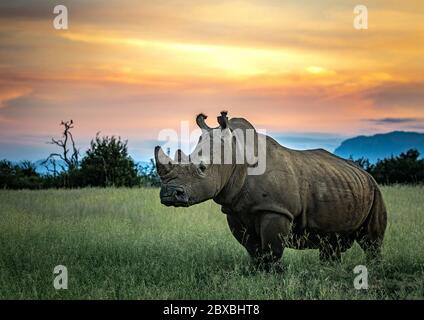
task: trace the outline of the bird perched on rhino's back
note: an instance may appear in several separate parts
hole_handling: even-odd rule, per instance
[[[342,252],[351,247],[355,239],[371,258],[379,256],[386,226],[386,210],[381,193],[374,179],[366,172],[351,162],[338,157],[322,149],[298,151],[285,148],[269,137],[258,133],[248,121],[242,118],[228,119],[226,112],[222,112],[218,119],[219,126],[211,129],[205,122],[206,116],[200,113],[195,120],[202,130],[202,134],[194,151],[188,156],[178,149],[174,160],[165,155],[160,147],[155,148],[156,167],[161,179],[160,201],[167,206],[188,206],[211,199],[222,206],[222,212],[226,214],[230,229],[234,236],[246,249],[252,258],[263,267],[268,268],[281,257],[285,247],[301,249],[306,248],[318,248],[322,259],[340,260]],[[263,158],[263,170],[258,174],[248,174],[250,170],[259,164],[249,158],[248,154],[255,159]],[[238,158],[240,154],[247,155],[243,162]],[[251,142],[247,143],[249,134],[253,135]],[[266,144],[260,150],[260,140]]]

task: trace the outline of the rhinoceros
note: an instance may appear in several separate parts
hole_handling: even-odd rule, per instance
[[[196,148],[188,157],[179,149],[174,160],[167,156],[159,145],[155,149],[156,168],[161,180],[160,200],[166,206],[186,207],[212,199],[221,206],[221,211],[225,214],[231,232],[257,264],[268,270],[280,259],[285,248],[306,249],[319,249],[320,259],[326,261],[340,261],[342,253],[351,247],[356,240],[369,259],[379,257],[386,227],[387,215],[382,195],[376,182],[373,177],[353,162],[336,156],[322,149],[300,151],[287,148],[282,146],[270,137],[257,132],[250,122],[242,118],[228,118],[225,111],[218,118],[219,127],[211,128],[205,122],[206,116],[200,113],[196,118],[196,122],[203,131]],[[232,146],[233,153],[237,150],[239,141],[235,136],[235,132],[253,130],[257,140],[260,136],[266,143],[265,154],[266,165],[263,174],[249,174],[249,169],[253,164],[231,161],[227,163],[204,162],[201,157],[211,156],[213,152],[203,155],[199,151],[204,144],[212,144],[217,130],[221,133],[219,143],[223,146]],[[197,156],[201,161],[190,161],[193,155]]]

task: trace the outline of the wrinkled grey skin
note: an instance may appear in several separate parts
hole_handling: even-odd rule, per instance
[[[180,164],[168,158],[170,163],[163,165],[158,160],[166,157],[160,147],[156,147],[155,154],[158,172],[161,178],[161,200],[163,204],[175,206],[189,206],[211,199],[222,206],[222,212],[227,215],[228,224],[233,235],[245,248],[257,264],[267,269],[281,258],[285,247],[300,249],[311,248],[319,248],[321,260],[340,260],[342,252],[346,251],[356,240],[370,258],[379,257],[387,220],[386,208],[380,191],[374,179],[366,172],[351,162],[338,157],[322,149],[298,151],[285,148],[267,135],[266,140],[266,172],[261,175],[247,175],[248,164]],[[221,125],[216,130],[228,130],[230,137],[222,143],[232,143],[235,150],[237,142],[230,138],[232,130],[254,128],[249,122],[242,118],[233,118],[229,121],[225,114],[218,118]],[[205,115],[198,115],[197,122],[204,132],[199,143],[207,141],[213,131],[204,124]],[[179,151],[177,158],[187,158]]]

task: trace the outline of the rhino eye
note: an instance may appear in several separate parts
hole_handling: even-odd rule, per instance
[[[206,165],[202,162],[201,161],[198,167],[201,173],[204,173],[206,169]]]

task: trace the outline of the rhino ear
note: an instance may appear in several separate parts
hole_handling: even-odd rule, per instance
[[[156,146],[155,149],[155,156],[156,168],[159,175],[160,176],[162,176],[166,174],[171,170],[172,164],[172,160],[165,154],[160,146]]]
[[[228,112],[226,111],[222,111],[220,116],[217,117],[217,120],[220,126],[220,128],[224,130],[225,129],[229,127],[229,121],[227,116]]]

